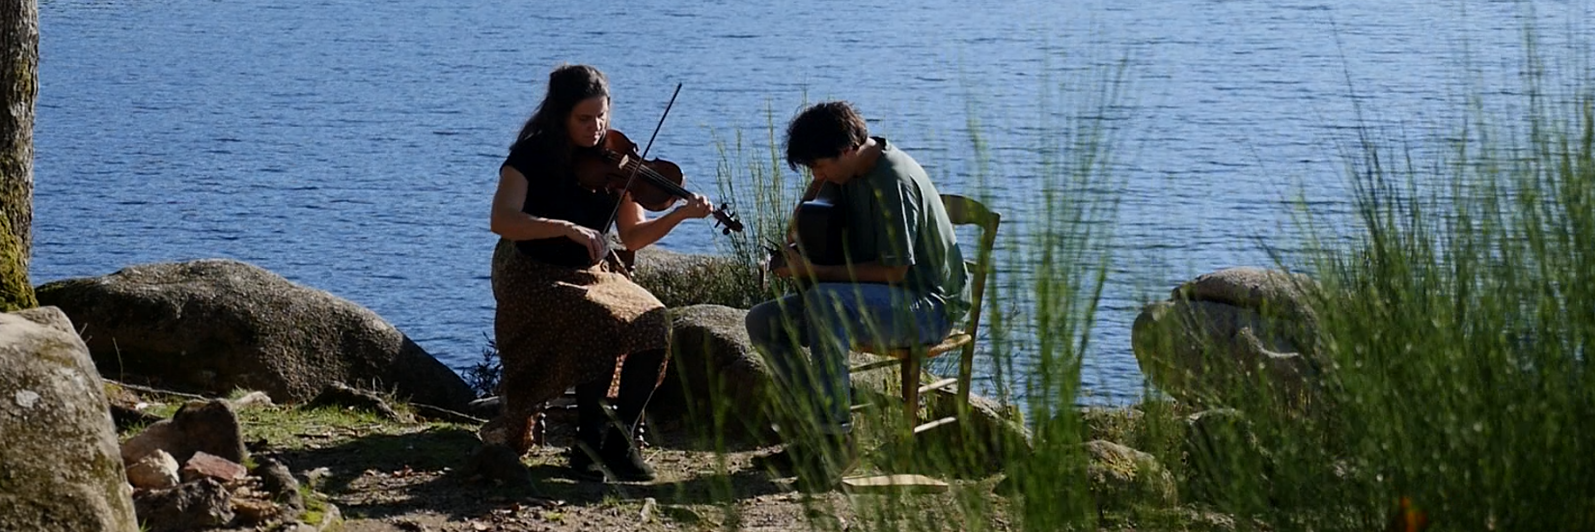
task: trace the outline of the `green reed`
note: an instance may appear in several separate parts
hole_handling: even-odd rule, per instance
[[[1595,395],[1587,367],[1595,328],[1595,93],[1585,86],[1553,91],[1538,77],[1525,79],[1524,113],[1487,110],[1475,99],[1471,118],[1445,155],[1434,161],[1363,132],[1345,156],[1355,214],[1350,235],[1307,222],[1312,241],[1305,256],[1281,258],[1281,267],[1309,273],[1317,282],[1300,288],[1307,294],[1315,341],[1303,348],[1323,364],[1310,398],[1283,397],[1262,377],[1237,380],[1210,400],[1237,413],[1193,432],[1180,419],[1196,408],[1148,395],[1121,441],[1153,454],[1175,475],[1181,507],[1224,515],[1240,530],[1382,530],[1398,498],[1407,497],[1441,530],[1579,530],[1595,528]],[[1087,458],[1080,449],[1089,429],[1074,405],[1080,390],[1080,369],[1106,276],[1107,248],[1119,196],[1109,159],[1119,141],[1097,116],[1125,97],[1121,70],[1061,90],[1048,87],[1039,116],[1047,117],[1056,94],[1078,107],[1034,146],[1040,162],[1033,169],[997,164],[975,105],[968,111],[973,190],[941,190],[971,196],[1008,215],[1000,240],[996,274],[988,286],[977,358],[993,396],[1023,402],[1030,443],[982,440],[965,431],[904,440],[901,410],[892,405],[856,415],[867,472],[924,472],[955,481],[949,495],[878,495],[812,499],[816,529],[835,524],[824,517],[846,504],[855,516],[854,529],[1001,529],[997,520],[1031,530],[1094,529],[1102,512],[1086,485]],[[788,174],[778,149],[776,118],[772,112],[765,151],[748,151],[740,135],[722,144],[721,193],[737,200],[750,232],[723,240],[726,252],[755,273],[763,263],[765,239],[780,241],[805,178]],[[1041,178],[1037,205],[1003,205],[990,191],[993,183],[1024,171]],[[1202,529],[1151,505],[1128,516],[1144,529]],[[792,289],[782,282],[752,276],[743,285],[757,301]],[[714,490],[732,522],[740,495],[729,480]],[[737,424],[719,412],[710,433]],[[943,361],[927,367],[944,376],[953,369]]]
[[[1205,466],[1209,490],[1189,495],[1272,530],[1380,530],[1387,525],[1398,498],[1406,497],[1434,523],[1432,530],[1585,530],[1595,526],[1595,424],[1595,394],[1587,365],[1595,323],[1595,92],[1582,82],[1555,89],[1538,73],[1526,76],[1520,110],[1492,112],[1479,98],[1471,101],[1470,118],[1443,155],[1427,160],[1415,150],[1393,148],[1367,127],[1347,152],[1356,219],[1350,235],[1334,235],[1316,226],[1313,250],[1292,265],[1318,279],[1308,291],[1318,337],[1313,350],[1326,366],[1313,408],[1306,412],[1277,402],[1267,382],[1235,389],[1216,400],[1244,412],[1245,423],[1235,428]],[[1538,64],[1531,40],[1528,64]]]
[[[1422,178],[1390,167],[1379,148],[1367,143],[1356,173],[1358,211],[1367,233],[1358,247],[1317,257],[1325,288],[1320,299],[1325,352],[1335,362],[1336,403],[1346,458],[1359,467],[1364,501],[1373,508],[1406,494],[1455,529],[1540,530],[1588,529],[1594,523],[1590,419],[1595,416],[1595,392],[1589,386],[1586,364],[1595,325],[1595,225],[1592,103],[1595,96],[1586,91],[1567,100],[1553,99],[1531,86],[1532,114],[1524,120],[1528,136],[1517,143],[1484,119],[1478,120],[1443,169],[1451,185],[1427,198],[1403,183]]]
[[[1067,84],[1043,84],[1038,116],[1046,133],[1033,141],[1034,163],[998,165],[988,149],[988,134],[973,103],[969,108],[968,137],[972,169],[966,190],[938,180],[940,192],[969,196],[1009,216],[1001,230],[986,293],[976,356],[977,372],[986,374],[975,391],[1024,402],[1025,418],[1010,421],[1030,434],[1029,442],[955,424],[912,438],[891,382],[877,395],[861,393],[854,401],[877,405],[854,415],[862,455],[857,473],[923,473],[952,480],[951,492],[939,495],[888,494],[806,498],[814,529],[832,528],[839,503],[847,506],[856,529],[979,530],[996,528],[1010,516],[1026,529],[1043,530],[1088,526],[1097,517],[1085,481],[1080,418],[1074,406],[1079,391],[1081,356],[1086,351],[1107,271],[1107,244],[1118,199],[1109,158],[1115,137],[1104,118],[1123,95],[1124,71],[1119,68]],[[754,302],[792,291],[790,283],[762,275],[766,241],[782,242],[788,219],[809,176],[789,174],[781,154],[776,115],[771,111],[763,148],[750,149],[741,132],[718,142],[721,158],[716,171],[720,194],[738,207],[748,230],[719,240],[722,252],[744,268],[739,285]],[[749,420],[733,415],[731,405],[711,400],[692,414],[705,444],[722,452],[738,448],[740,437],[767,444],[771,435],[761,429],[766,419]],[[721,505],[727,523],[741,522],[736,503],[744,487],[722,462],[720,481],[706,483]],[[1031,176],[1040,193],[1031,205],[1004,205],[991,188],[1022,174]],[[956,351],[928,363],[927,371],[944,376],[956,374]],[[926,397],[928,413],[948,413],[954,403],[947,396]],[[961,231],[960,242],[967,260],[976,260],[977,246]],[[934,175],[945,162],[918,158]],[[1072,105],[1068,113],[1052,113],[1054,100]],[[882,376],[854,374],[855,384]],[[1017,412],[1019,405],[996,405],[996,409]],[[1000,487],[994,485],[998,473],[1007,473]]]

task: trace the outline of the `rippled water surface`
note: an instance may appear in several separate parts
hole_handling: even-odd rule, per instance
[[[561,62],[591,62],[608,72],[615,90],[616,127],[645,140],[676,83],[685,85],[652,153],[681,163],[692,185],[707,191],[722,154],[714,142],[744,136],[747,150],[768,150],[771,120],[780,125],[806,100],[848,98],[872,118],[871,127],[918,157],[947,193],[989,193],[1014,234],[1026,233],[1042,214],[1039,145],[1067,127],[1117,64],[1124,66],[1124,96],[1105,114],[1115,135],[1113,189],[1118,191],[1109,280],[1083,376],[1093,400],[1131,401],[1143,384],[1129,345],[1129,326],[1142,302],[1195,275],[1227,266],[1270,264],[1263,246],[1297,247],[1294,198],[1336,217],[1346,211],[1342,151],[1362,123],[1414,140],[1453,129],[1467,93],[1511,97],[1523,60],[1524,27],[1534,26],[1553,68],[1588,63],[1588,55],[1568,42],[1589,42],[1590,1],[1538,2],[1532,12],[1515,2],[1176,0],[1157,2],[798,2],[507,2],[172,0],[129,2],[44,0],[41,9],[41,85],[36,129],[35,282],[105,274],[135,263],[217,257],[242,259],[374,309],[454,368],[476,361],[492,328],[487,207],[506,145],[541,96],[548,69]],[[715,252],[717,234],[705,222],[692,222],[661,244],[678,251]],[[976,192],[970,124],[991,148],[993,179]],[[1005,274],[1024,274],[1027,264],[1006,264]]]

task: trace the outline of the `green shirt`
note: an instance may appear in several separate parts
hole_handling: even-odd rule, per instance
[[[943,302],[950,323],[960,320],[969,309],[969,272],[956,241],[956,235],[940,196],[924,169],[909,155],[891,145],[884,138],[874,137],[882,152],[873,169],[839,186],[848,214],[847,248],[854,253],[853,262],[875,261],[884,266],[909,266],[902,286],[921,296]]]

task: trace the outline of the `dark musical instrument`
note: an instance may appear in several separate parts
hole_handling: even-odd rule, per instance
[[[799,203],[794,213],[793,223],[797,240],[790,245],[811,263],[817,265],[843,265],[847,259],[845,232],[847,209],[839,190],[832,185],[822,185],[814,198]],[[781,246],[767,246],[766,250],[770,253],[769,269],[785,266],[785,257]]]
[[[678,84],[647,145],[639,154],[636,144],[619,131],[612,129],[606,130],[604,137],[594,148],[579,150],[574,164],[578,182],[587,188],[629,194],[634,201],[644,208],[656,212],[669,208],[676,200],[690,198],[692,193],[682,187],[684,177],[678,165],[666,160],[645,158],[681,89]],[[604,235],[605,257],[613,255],[629,273],[635,269],[635,250],[628,250],[610,230],[618,215],[620,205],[618,201],[601,231]],[[727,203],[710,211],[725,235],[745,228]]]
[[[804,256],[814,265],[842,265],[846,260],[845,243],[845,229],[847,217],[846,207],[838,190],[833,186],[822,186],[815,198],[800,203],[794,212],[794,223],[796,231],[797,243]]]
[[[671,161],[657,158],[644,160],[637,152],[637,145],[617,129],[609,129],[598,146],[590,150],[583,150],[575,162],[576,174],[579,182],[587,188],[629,192],[633,200],[647,210],[656,212],[668,209],[678,200],[690,198],[693,194],[682,186],[684,177],[680,167]],[[730,211],[725,203],[711,212],[724,234],[743,231],[744,227],[735,213]]]

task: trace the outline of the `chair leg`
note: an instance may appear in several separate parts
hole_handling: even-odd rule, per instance
[[[901,367],[901,374],[902,394],[905,404],[906,426],[911,428],[917,424],[917,415],[919,399],[919,378],[921,362],[918,356],[910,355],[903,359]]]

